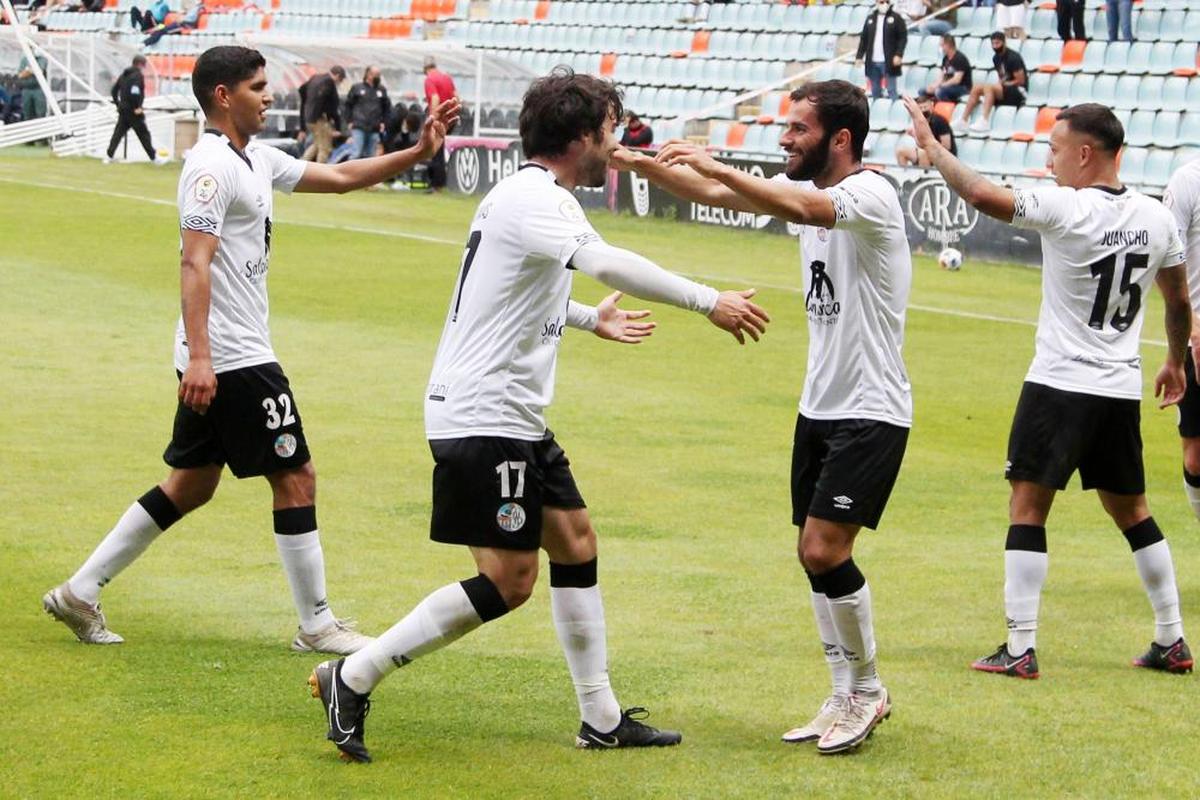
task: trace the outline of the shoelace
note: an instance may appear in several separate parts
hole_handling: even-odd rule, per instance
[[[836,715],[844,706],[848,698],[837,695],[833,695],[826,698],[819,711],[818,716],[823,714],[830,713]]]
[[[861,699],[852,697],[845,706],[842,714],[835,723],[835,726],[842,727],[846,727],[846,723],[860,723],[865,722],[868,717],[874,714],[874,709],[871,703]]]

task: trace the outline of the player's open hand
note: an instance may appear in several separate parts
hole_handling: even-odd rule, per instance
[[[422,126],[419,142],[420,151],[423,159],[427,159],[436,154],[443,144],[447,133],[458,121],[461,108],[461,101],[457,98],[451,98],[438,104],[430,113]]]
[[[1175,364],[1168,360],[1159,371],[1155,379],[1155,397],[1160,399],[1159,408],[1163,409],[1179,403],[1183,398],[1186,388],[1186,375],[1183,366],[1179,364]]]
[[[692,142],[676,139],[672,139],[657,152],[655,160],[669,167],[682,165],[690,167],[705,178],[713,178],[724,166],[710,155],[704,147]]]
[[[749,300],[757,293],[755,289],[721,292],[713,310],[707,317],[714,325],[731,333],[744,346],[746,334],[756,342],[765,333],[766,325],[771,319],[765,310]]]
[[[205,414],[215,397],[217,389],[217,378],[213,370],[211,361],[190,361],[181,378],[178,390],[178,399],[198,414]]]
[[[904,95],[902,100],[912,120],[912,134],[918,146],[924,149],[938,142],[923,112],[915,100],[909,95]]]
[[[628,344],[638,344],[645,338],[651,335],[656,326],[655,322],[637,322],[651,315],[649,310],[626,310],[619,308],[617,304],[623,296],[623,292],[617,291],[604,298],[597,306],[598,320],[594,333],[601,338]]]

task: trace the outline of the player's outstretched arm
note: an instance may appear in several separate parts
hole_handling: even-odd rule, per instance
[[[673,168],[649,155],[621,147],[610,155],[610,166],[620,171],[632,171],[679,197],[696,202],[740,211],[759,212],[749,202],[717,181],[703,176],[691,169],[685,167]]]
[[[836,220],[833,202],[824,192],[799,189],[789,184],[752,175],[716,160],[705,150],[689,142],[671,142],[658,152],[657,159],[671,167],[686,165],[700,175],[717,182],[748,204],[751,210],[793,222],[831,228]]]
[[[714,325],[729,332],[744,345],[746,334],[756,341],[765,331],[770,316],[763,309],[750,301],[756,290],[721,292],[665,270],[642,256],[597,240],[579,247],[571,259],[572,266],[610,287],[642,299],[666,303],[705,314]]]
[[[442,146],[448,129],[458,120],[461,102],[455,98],[438,104],[424,122],[418,143],[411,148],[371,158],[351,160],[337,165],[309,163],[294,191],[314,193],[343,193],[373,185],[406,171],[418,163],[432,158]]]
[[[1156,283],[1164,299],[1164,321],[1168,345],[1167,359],[1155,378],[1155,397],[1160,399],[1160,408],[1165,408],[1181,401],[1186,390],[1186,380],[1184,366],[1191,333],[1192,313],[1186,279],[1186,265],[1182,264],[1160,269],[1156,276]]]
[[[184,228],[182,233],[181,278],[181,307],[189,357],[189,361],[179,384],[178,397],[184,404],[200,414],[204,414],[214,398],[217,390],[217,379],[213,370],[208,329],[208,322],[211,294],[211,263],[219,242],[218,236]]]
[[[989,216],[1011,223],[1015,213],[1015,202],[1012,190],[991,182],[958,160],[934,135],[923,113],[912,97],[906,95],[903,100],[912,120],[912,131],[918,147],[925,151],[931,163],[942,175],[945,180],[966,202]]]
[[[649,316],[651,312],[647,310],[627,310],[619,308],[617,304],[624,294],[618,291],[607,296],[595,307],[584,305],[572,300],[568,302],[567,317],[567,326],[592,332],[600,338],[627,344],[638,344],[653,333],[656,323],[639,321]]]

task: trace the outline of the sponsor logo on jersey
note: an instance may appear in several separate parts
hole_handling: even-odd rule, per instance
[[[292,433],[283,433],[278,436],[274,443],[274,450],[277,456],[284,458],[289,458],[295,454],[297,447],[297,439]]]
[[[194,195],[197,200],[204,203],[210,202],[215,196],[218,190],[218,184],[215,178],[210,174],[203,174],[197,178],[194,184]]]
[[[560,316],[544,322],[541,332],[541,340],[543,344],[547,344],[559,341],[563,334],[565,324],[563,318]]]
[[[444,402],[449,392],[450,385],[445,383],[430,383],[427,387],[427,396],[431,401]]]
[[[478,187],[480,175],[480,162],[475,148],[464,147],[456,150],[454,154],[454,164],[455,176],[460,190],[467,194],[473,194]]]
[[[806,309],[810,323],[829,325],[835,324],[840,316],[841,304],[837,301],[834,286],[832,280],[826,271],[826,263],[817,259],[810,263],[810,277],[809,288],[806,298]]]
[[[496,520],[499,527],[503,530],[512,533],[519,531],[524,525],[526,521],[526,513],[521,505],[513,502],[507,502],[498,509]]]
[[[910,193],[908,200],[908,214],[917,229],[924,233],[927,239],[945,246],[957,243],[977,226],[980,212],[960,198],[940,177],[919,182]],[[1022,193],[1018,191],[1014,196],[1019,198]],[[1015,216],[1023,216],[1020,211]]]

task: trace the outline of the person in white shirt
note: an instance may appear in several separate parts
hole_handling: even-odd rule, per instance
[[[798,555],[809,580],[814,615],[833,681],[832,691],[812,721],[783,734],[784,742],[815,742],[821,754],[857,749],[891,710],[891,700],[877,673],[870,589],[853,556],[853,544],[862,527],[876,529],[897,478],[912,421],[911,387],[901,353],[911,277],[911,258],[899,199],[892,183],[861,165],[863,147],[869,128],[869,106],[863,90],[847,82],[835,80],[809,84],[791,93],[792,103],[780,144],[789,156],[784,173],[768,181],[715,161],[705,150],[686,142],[669,142],[654,159],[632,153],[619,154],[619,164],[683,197],[706,204],[773,215],[801,226],[801,255],[810,341],[806,374],[794,436],[791,481],[794,525],[799,528]]]
[[[1174,215],[1179,233],[1185,248],[1188,267],[1188,285],[1193,313],[1200,309],[1200,160],[1194,160],[1175,172],[1169,180],[1162,202]],[[1200,518],[1200,386],[1197,382],[1198,371],[1196,364],[1200,363],[1200,322],[1194,318],[1186,361],[1187,390],[1179,405],[1178,429],[1182,442],[1184,466],[1184,490],[1193,511]]]
[[[537,578],[539,547],[549,555],[551,606],[555,625],[576,691],[582,722],[575,743],[581,748],[673,746],[682,735],[643,724],[644,708],[620,709],[608,677],[604,612],[598,585],[596,534],[565,454],[547,427],[544,414],[552,399],[558,346],[566,327],[590,330],[603,338],[635,343],[650,332],[640,313],[618,310],[615,293],[594,309],[569,300],[573,273],[576,269],[621,292],[699,312],[744,343],[745,335],[757,340],[769,318],[750,299],[754,290],[721,292],[665,271],[639,255],[606,244],[588,222],[571,189],[604,185],[609,156],[618,146],[613,131],[623,112],[620,94],[610,82],[560,68],[530,84],[518,121],[526,164],[485,195],[473,218],[425,397],[426,430],[434,460],[431,539],[469,547],[478,575],[438,588],[373,643],[347,659],[319,663],[308,682],[327,710],[328,737],[348,760],[370,761],[362,731],[370,693],[390,672],[440,648],[525,603]]]
[[[334,616],[326,600],[324,562],[316,520],[315,474],[292,389],[274,354],[268,328],[267,280],[272,238],[272,191],[343,192],[372,185],[425,159],[440,146],[446,127],[457,117],[457,102],[443,104],[426,122],[420,142],[409,150],[334,166],[301,162],[251,139],[263,129],[271,98],[261,53],[244,47],[224,46],[208,49],[197,59],[191,85],[209,124],[184,164],[179,183],[182,315],[177,326],[174,363],[180,384],[172,438],[164,454],[170,475],[132,504],[75,575],[43,596],[43,607],[85,643],[116,644],[124,639],[109,629],[99,604],[100,590],[139,557],[164,530],[213,497],[226,463],[237,478],[264,476],[272,489],[275,538],[300,621],[292,646],[293,650],[350,653],[371,641]]]
[[[1172,217],[1162,204],[1121,184],[1117,160],[1124,141],[1124,129],[1109,107],[1091,102],[1060,111],[1050,134],[1048,164],[1059,186],[1016,190],[996,185],[959,162],[937,141],[915,102],[906,97],[917,140],[951,188],[984,214],[1041,233],[1043,252],[1041,305],[1034,358],[1027,374],[1010,432],[1005,478],[1011,483],[1004,591],[1008,638],[995,652],[972,663],[974,669],[1021,678],[1036,678],[1040,674],[1035,650],[1040,596],[1047,572],[1046,522],[1055,497],[1078,469],[1084,490],[1096,488],[1102,506],[1125,536],[1155,615],[1155,633],[1148,652],[1132,661],[1136,666],[1183,674],[1192,670],[1193,660],[1183,636],[1180,602],[1170,550],[1146,503],[1140,427],[1141,361],[1138,351],[1145,299],[1153,282],[1163,295],[1168,349],[1165,362],[1155,377],[1155,397],[1161,397],[1160,409],[1180,402],[1185,390],[1185,364],[1192,321],[1183,248]]]

